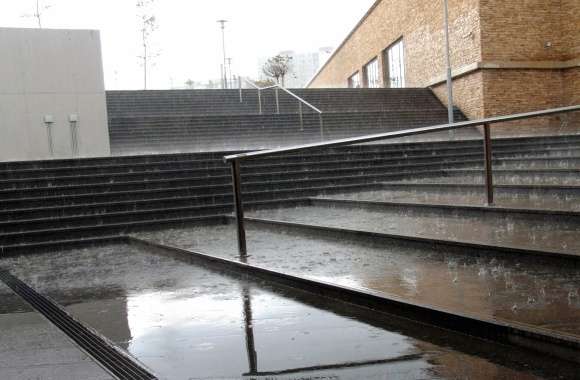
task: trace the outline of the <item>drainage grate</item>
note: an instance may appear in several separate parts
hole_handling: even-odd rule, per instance
[[[80,323],[54,302],[38,293],[16,277],[5,270],[0,270],[0,279],[17,294],[62,331],[112,375],[121,380],[131,380],[158,379],[151,373],[130,356],[123,353],[103,338]]]

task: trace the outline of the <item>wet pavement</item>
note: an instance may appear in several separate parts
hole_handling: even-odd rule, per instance
[[[36,312],[16,295],[0,281],[0,380],[21,380],[25,379],[52,380],[75,380],[79,379],[94,380],[112,380],[113,378],[86,355],[61,332],[40,314]]]
[[[403,202],[427,204],[462,205],[471,205],[482,206],[486,205],[484,191],[471,191],[467,190],[459,191],[446,191],[443,189],[437,192],[419,189],[415,191],[411,190],[376,190],[337,194],[327,194],[319,197],[322,198],[352,200],[358,201],[397,202]],[[554,194],[553,196],[533,194],[502,194],[501,190],[496,189],[494,199],[494,205],[500,207],[533,209],[562,211],[580,211],[580,193],[576,197]]]
[[[64,305],[71,314],[106,336],[148,366],[163,379],[267,378],[272,379],[500,379],[534,379],[546,374],[521,369],[530,364],[508,367],[500,363],[512,360],[505,348],[477,340],[483,351],[495,353],[498,357],[492,360],[460,352],[448,347],[456,341],[473,350],[475,341],[465,336],[453,338],[454,334],[440,331],[440,337],[430,336],[429,328],[418,325],[403,327],[392,322],[392,328],[364,321],[346,305],[329,309],[316,297],[297,296],[292,292],[272,288],[268,285],[225,275],[171,258],[156,255],[125,245],[112,246],[30,256],[1,260],[1,264],[41,293]],[[445,341],[445,345],[430,343],[434,340]],[[229,234],[232,230],[222,231],[216,233]],[[405,333],[413,330],[413,337]]]
[[[276,227],[268,229],[250,224],[247,231],[249,263],[289,273],[361,289],[370,289],[414,302],[446,309],[454,312],[472,314],[504,321],[512,321],[580,337],[580,268],[550,259],[538,257],[519,257],[489,253],[476,254],[472,252],[456,253],[429,246],[416,246],[397,242],[375,244],[369,240],[313,236],[302,232],[292,232]],[[236,258],[237,250],[234,226],[223,226],[188,228],[138,234],[141,238],[219,256]]]
[[[529,249],[560,253],[580,253],[580,224],[576,221],[568,221],[564,218],[544,218],[531,215],[509,215],[501,216],[463,211],[452,213],[436,210],[403,208],[392,210],[379,209],[375,210],[354,208],[350,206],[335,206],[303,206],[270,210],[261,210],[247,213],[247,217],[253,217],[331,227],[335,227],[381,233],[465,242],[477,244],[499,246],[520,249]]]

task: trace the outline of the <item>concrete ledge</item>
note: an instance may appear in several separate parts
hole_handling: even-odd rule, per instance
[[[454,79],[482,70],[506,70],[510,69],[529,70],[562,70],[580,67],[580,58],[566,61],[485,61],[477,62],[453,69],[452,74],[453,79]],[[446,82],[446,75],[441,75],[430,79],[425,86],[428,87],[432,87]]]

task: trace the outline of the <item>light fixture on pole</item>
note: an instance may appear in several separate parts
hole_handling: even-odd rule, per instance
[[[228,88],[227,84],[226,59],[225,36],[225,23],[229,21],[223,19],[216,21],[221,25],[222,35],[222,39],[223,59],[223,63],[222,82],[222,86],[225,90],[226,89]]]
[[[449,26],[448,7],[448,0],[444,0],[444,25],[445,31],[446,53],[447,77],[448,110],[448,118],[450,124],[454,122],[453,99],[452,74],[450,54]]]

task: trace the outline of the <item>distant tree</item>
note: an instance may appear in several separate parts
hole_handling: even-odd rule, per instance
[[[185,82],[186,87],[190,89],[193,89],[195,86],[195,82],[193,80],[189,79]]]
[[[269,58],[264,65],[262,69],[263,73],[268,77],[273,78],[279,85],[280,83],[283,87],[285,83],[285,78],[291,68],[291,62],[292,58],[288,56],[284,55],[276,55],[276,56]]]
[[[206,86],[207,89],[214,89],[216,88],[216,84],[211,80],[209,80]]]
[[[42,16],[45,10],[49,9],[52,5],[48,4],[47,4],[43,1],[39,0],[35,0],[35,9],[33,13],[31,14],[25,14],[21,16],[23,17],[27,17],[36,18],[38,26],[38,28],[42,29]]]
[[[251,80],[256,86],[261,87],[267,87],[271,86],[275,84],[274,80],[267,78],[268,79],[256,80]]]
[[[152,10],[155,0],[136,0],[137,14],[139,21],[143,51],[143,55],[137,57],[142,60],[144,84],[144,89],[147,89],[147,85],[148,65],[149,61],[158,56],[158,52],[153,52],[150,48],[150,38],[157,28],[156,18]]]

